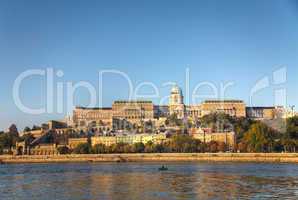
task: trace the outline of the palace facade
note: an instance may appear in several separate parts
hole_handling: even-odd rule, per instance
[[[112,107],[102,108],[94,108],[76,107],[73,113],[73,123],[75,127],[87,127],[91,126],[112,128],[114,124],[124,121],[133,124],[138,124],[145,121],[158,121],[159,118],[165,118],[174,113],[179,119],[191,119],[193,120],[198,119],[206,115],[214,113],[224,113],[231,116],[240,118],[241,117],[246,117],[257,120],[269,119],[270,120],[275,119],[278,115],[277,108],[273,107],[246,107],[244,101],[240,100],[206,100],[200,104],[190,105],[185,105],[182,90],[176,84],[171,90],[168,105],[154,105],[152,101],[117,101],[113,102]]]

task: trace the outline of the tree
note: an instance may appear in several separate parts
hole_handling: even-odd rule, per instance
[[[235,122],[235,118],[234,118],[229,115],[219,112],[221,113],[212,113],[208,115],[203,116],[201,120],[201,123],[203,127],[209,127],[213,129],[215,131],[223,131],[232,130],[234,126],[233,125]]]
[[[288,119],[287,118],[286,125],[287,123],[286,132],[282,137],[282,143],[284,147],[284,150],[290,152],[296,152],[296,150],[298,146],[298,116],[293,117]]]
[[[0,137],[0,145],[2,149],[5,148],[10,148],[14,146],[15,146],[15,144],[18,138],[8,132],[8,133],[1,134]]]
[[[92,153],[98,154],[102,154],[107,152],[107,148],[106,147],[104,144],[97,144],[93,146],[92,149]]]
[[[73,152],[77,154],[87,154],[91,153],[91,148],[89,143],[80,143],[82,144],[78,144],[74,149]]]
[[[152,133],[153,132],[153,128],[154,128],[153,124],[151,120],[147,121],[144,123],[144,132],[147,133]]]
[[[234,130],[236,135],[236,141],[239,142],[240,142],[244,135],[249,129],[252,124],[255,123],[254,121],[244,117],[240,117],[242,118],[237,118],[234,123],[233,126],[234,126]]]
[[[27,126],[26,126],[23,131],[24,132],[30,132],[32,130]]]
[[[19,134],[17,126],[14,124],[10,125],[10,127],[8,129],[11,134],[17,134],[18,135]]]
[[[237,144],[237,150],[240,152],[247,152],[247,146],[245,142],[241,142]]]
[[[161,144],[157,144],[153,146],[153,152],[160,153],[165,153],[166,151],[165,147]]]
[[[143,153],[145,149],[145,145],[142,143],[141,142],[133,144],[132,151],[136,153]]]
[[[193,138],[187,135],[176,135],[172,137],[172,140],[169,145],[170,150],[174,152],[180,152],[178,153],[189,152],[197,152],[198,150],[198,146],[200,145],[200,141]]]
[[[15,146],[15,145],[19,138],[19,135],[18,130],[15,124],[13,124],[8,128],[8,132],[1,134],[0,135],[0,146],[2,149],[5,148],[10,148],[14,146]]]
[[[28,133],[26,134],[24,134],[21,138],[20,136],[19,141],[25,141],[25,143],[29,144],[35,139],[32,134]]]
[[[132,152],[131,147],[129,144],[123,143],[116,143],[118,144],[114,144],[109,147],[109,153],[130,153]]]
[[[174,113],[169,116],[167,118],[165,122],[166,125],[169,126],[179,126],[183,125],[183,121],[180,119],[178,119],[178,117],[176,113]]]
[[[60,155],[61,154],[69,154],[71,152],[69,148],[66,146],[61,146],[57,148],[57,149]]]
[[[145,146],[144,152],[147,153],[152,153],[153,151],[153,149],[154,145],[152,141],[150,141],[146,143]]]
[[[218,147],[218,151],[223,152],[225,152],[227,149],[227,147],[225,143],[223,142],[218,142],[218,146],[216,147]]]
[[[218,152],[218,143],[214,141],[212,141],[208,144],[209,150],[209,152],[215,153]]]
[[[245,133],[242,141],[246,144],[249,152],[269,152],[273,149],[274,137],[274,131],[272,130],[262,122],[257,122],[252,125],[251,126],[249,130]]]
[[[31,130],[33,131],[37,130],[41,130],[41,127],[34,125],[33,126]]]

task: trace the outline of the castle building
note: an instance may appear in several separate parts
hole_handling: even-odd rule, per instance
[[[185,110],[185,106],[183,100],[183,96],[182,91],[176,84],[171,90],[171,94],[169,100],[169,115],[176,114],[179,119],[181,119],[185,118],[185,114],[186,114]]]
[[[229,149],[233,149],[236,143],[235,133],[233,132],[215,132],[207,133],[200,132],[193,134],[192,137],[201,141],[201,142],[205,142],[208,143],[212,141],[218,142],[222,142],[228,145]]]
[[[240,100],[206,100],[201,104],[202,116],[207,115],[213,113],[224,113],[231,116],[236,117],[246,117],[246,106],[244,102]]]
[[[115,101],[112,106],[113,114],[113,118],[121,119],[125,119],[133,123],[138,123],[139,121],[146,120],[152,120],[154,117],[154,107],[152,101]]]
[[[91,145],[94,146],[98,144],[103,144],[107,146],[109,146],[120,143],[130,144],[141,143],[146,144],[151,141],[152,142],[155,144],[157,144],[161,143],[167,139],[165,134],[128,134],[130,135],[126,135],[106,136],[101,136],[91,137]]]
[[[275,107],[246,107],[246,114],[248,118],[257,120],[270,119],[268,120],[276,118],[277,114],[276,109]]]
[[[73,122],[76,127],[82,127],[93,126],[97,126],[99,127],[104,125],[109,126],[113,125],[112,124],[112,120],[113,114],[112,108],[90,108],[80,107],[76,107],[74,111],[73,112]]]
[[[223,113],[235,117],[247,117],[252,119],[261,120],[268,119],[270,120],[276,118],[280,112],[277,111],[278,109],[274,107],[247,107],[243,101],[239,100],[206,100],[200,104],[190,105],[185,105],[183,101],[183,94],[181,89],[176,84],[171,90],[169,101],[168,105],[155,105],[150,101],[141,100],[131,101],[115,101],[112,105],[112,107],[104,108],[94,108],[76,107],[73,113],[73,120],[74,127],[95,127],[103,129],[118,127],[126,127],[128,122],[131,125],[139,124],[145,121],[157,121],[160,119],[167,118],[169,115],[176,114],[179,119],[188,119],[195,120],[212,113]]]
[[[75,127],[81,129],[85,127],[105,128],[109,128],[113,127],[113,123],[117,122],[124,120],[132,124],[136,123],[140,123],[141,121],[152,120],[154,119],[154,107],[152,101],[115,101],[112,106],[112,108],[108,107],[104,108],[94,108],[76,107],[73,113],[73,122]]]
[[[202,113],[201,105],[188,105],[190,106],[186,106],[186,114],[188,118],[189,116],[189,118],[194,120],[202,117],[203,116]]]

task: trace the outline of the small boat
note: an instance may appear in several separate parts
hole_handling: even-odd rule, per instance
[[[159,168],[159,171],[167,171],[169,169],[167,167],[163,166]]]

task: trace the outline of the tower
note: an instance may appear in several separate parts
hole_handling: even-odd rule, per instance
[[[169,108],[170,114],[174,114],[175,113],[179,119],[180,119],[184,118],[185,114],[185,106],[183,102],[183,96],[182,91],[176,84],[171,90],[171,94],[169,100]]]

